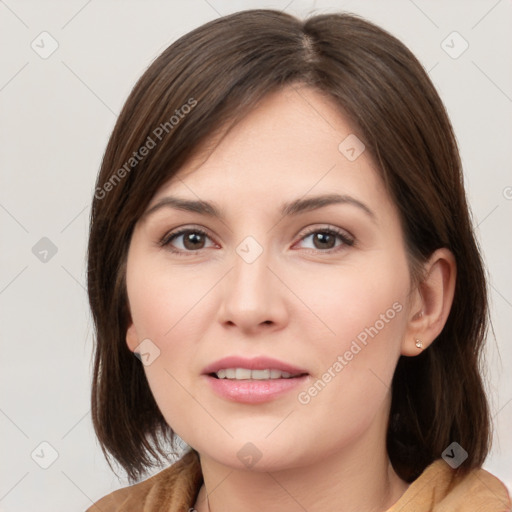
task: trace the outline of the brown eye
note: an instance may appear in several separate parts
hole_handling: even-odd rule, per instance
[[[335,251],[344,247],[345,246],[354,246],[355,240],[344,231],[331,228],[319,229],[312,230],[303,236],[300,241],[303,248],[315,250],[322,252],[327,252],[331,250]]]
[[[313,243],[316,249],[330,249],[334,247],[336,243],[336,237],[331,234],[323,232],[313,233]]]
[[[160,246],[167,247],[173,252],[182,254],[199,250],[211,247],[214,245],[207,233],[199,229],[184,229],[177,232],[174,232],[167,235],[160,241]]]
[[[191,250],[195,250],[203,248],[205,243],[205,237],[202,233],[194,232],[189,232],[183,235],[183,244],[186,249]]]

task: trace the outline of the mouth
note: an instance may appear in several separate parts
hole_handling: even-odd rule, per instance
[[[203,370],[203,374],[211,388],[216,394],[230,401],[251,404],[266,402],[277,398],[292,390],[306,381],[309,376],[308,372],[284,362],[269,358],[263,357],[252,359],[247,359],[236,357],[227,357],[208,366]]]
[[[295,374],[277,369],[271,369],[253,370],[245,368],[225,368],[209,374],[211,377],[219,379],[238,380],[240,381],[245,380],[266,380],[289,379],[303,376],[308,374],[306,373],[297,373]]]

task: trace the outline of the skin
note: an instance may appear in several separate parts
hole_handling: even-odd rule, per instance
[[[127,333],[127,344],[133,352],[148,337],[161,354],[144,370],[161,412],[173,430],[199,453],[205,482],[194,505],[198,512],[227,510],[250,511],[382,511],[388,509],[409,486],[394,471],[387,456],[385,440],[390,404],[390,385],[399,356],[417,356],[416,338],[423,342],[423,351],[437,337],[447,319],[453,296],[456,269],[452,254],[446,249],[437,250],[425,265],[425,280],[413,287],[399,216],[367,151],[351,162],[338,149],[338,144],[355,131],[329,97],[309,87],[290,86],[271,94],[228,133],[206,159],[203,154],[192,160],[151,199],[148,211],[166,196],[214,202],[224,215],[222,219],[169,207],[159,208],[141,218],[134,231],[127,260],[127,286],[132,322]],[[273,357],[307,370],[309,377],[302,387],[263,404],[236,404],[214,394],[201,375],[204,366],[228,355]],[[307,405],[299,402],[297,394],[310,388],[350,347],[353,340],[397,303],[402,308]],[[331,193],[348,195],[367,205],[373,215],[352,204],[334,204],[284,218],[279,211],[284,202]],[[181,227],[202,228],[209,236],[199,238],[194,252],[181,236],[162,248],[158,241]],[[352,246],[334,236],[335,245],[319,245],[309,228],[321,233],[331,225],[356,240]],[[250,235],[264,251],[253,263],[247,263],[235,250]],[[236,454],[249,442],[256,446],[262,458],[249,469]],[[177,256],[170,247],[185,254]]]

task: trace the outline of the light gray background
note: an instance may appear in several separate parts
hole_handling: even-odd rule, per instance
[[[492,408],[496,427],[495,446],[484,467],[502,479],[512,490],[512,345],[512,243],[510,232],[512,205],[512,58],[512,5],[510,1],[300,1],[257,1],[195,0],[186,2],[138,1],[42,1],[0,0],[0,104],[1,186],[0,190],[1,254],[0,292],[2,352],[0,415],[2,465],[0,471],[0,511],[83,511],[93,501],[127,482],[118,480],[107,467],[92,431],[89,408],[92,333],[85,289],[85,256],[90,202],[101,158],[116,117],[134,83],[151,61],[179,36],[209,20],[241,9],[271,7],[299,15],[337,10],[356,12],[381,25],[405,42],[425,66],[448,109],[460,144],[468,193],[489,273],[495,338],[490,334],[487,351]],[[59,251],[43,263],[31,250],[42,237],[48,237]],[[32,41],[40,53],[51,50],[52,40],[40,32],[47,31],[59,46],[46,60],[31,48]],[[451,32],[457,31],[470,46],[459,58],[453,58],[465,42]],[[59,456],[47,470],[40,467],[53,461],[54,449]]]

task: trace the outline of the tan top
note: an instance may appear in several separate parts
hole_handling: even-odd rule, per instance
[[[490,473],[482,469],[475,469],[463,479],[455,480],[455,473],[443,459],[438,459],[426,468],[419,478],[414,481],[400,498],[387,512],[509,512],[512,506],[510,497],[504,484]],[[86,512],[188,512],[193,508],[198,493],[203,481],[199,459],[196,452],[190,450],[176,463],[143,482],[116,491],[106,496],[89,508]]]

